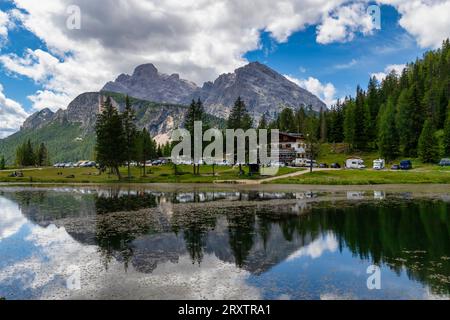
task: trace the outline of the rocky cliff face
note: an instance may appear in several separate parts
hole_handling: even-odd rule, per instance
[[[132,75],[121,74],[114,82],[110,82],[105,85],[101,92],[90,92],[81,94],[72,101],[65,110],[59,110],[55,113],[48,109],[37,112],[28,118],[21,128],[27,131],[40,129],[56,121],[60,124],[68,123],[80,125],[83,137],[93,133],[101,98],[105,95],[113,95],[113,104],[122,111],[124,107],[124,95],[128,95],[134,98],[133,106],[137,112],[137,123],[140,128],[147,128],[152,135],[156,137],[158,142],[164,143],[175,128],[182,126],[187,109],[181,105],[188,105],[192,99],[200,98],[204,103],[206,112],[217,117],[227,118],[236,100],[239,96],[244,100],[251,115],[257,120],[265,113],[272,120],[285,107],[311,106],[316,111],[326,107],[321,100],[306,90],[299,87],[275,71],[264,65],[257,62],[253,62],[230,73],[221,75],[213,82],[206,82],[201,89],[193,83],[179,78],[177,74],[167,75],[158,72],[154,65],[148,64],[138,66]]]
[[[37,129],[41,128],[53,120],[54,114],[50,109],[46,108],[42,110],[35,113],[26,119],[21,128],[22,130],[33,129]]]
[[[82,131],[82,136],[93,134],[95,127],[96,117],[99,111],[101,100],[106,98],[103,93],[93,92],[81,94],[73,100],[65,110],[61,109],[54,113],[48,109],[37,112],[30,116],[23,124],[22,129],[26,131],[34,130],[38,130],[48,125],[56,122],[60,124],[66,123],[79,125]],[[144,100],[134,100],[133,107],[136,112],[136,123],[139,129],[145,128],[161,143],[165,143],[169,138],[174,129],[182,126],[187,109],[184,106],[178,105],[151,103]],[[112,104],[122,112],[125,105],[125,96],[118,94],[112,98]]]
[[[209,82],[205,83],[201,90],[194,93],[194,97],[200,97],[204,103],[207,112],[225,117],[227,117],[236,99],[240,96],[246,104],[248,109],[252,116],[256,119],[260,118],[263,114],[267,114],[271,120],[285,107],[312,106],[313,110],[320,111],[321,108],[326,108],[326,105],[316,96],[292,82],[270,68],[257,62],[253,62],[241,68],[237,69],[234,73],[224,74],[220,76],[213,82]]]
[[[121,74],[114,82],[108,82],[101,91],[117,92],[153,102],[166,103],[189,104],[192,99],[200,98],[203,102],[207,112],[223,118],[227,117],[236,100],[240,96],[246,104],[249,111],[255,119],[259,119],[263,114],[267,114],[270,119],[274,119],[279,112],[285,107],[311,106],[314,110],[319,111],[326,106],[317,96],[300,87],[272,69],[258,62],[253,62],[230,73],[221,75],[213,82],[206,82],[201,89],[192,82],[182,79],[176,74],[170,75],[160,74],[153,64],[142,65],[137,67],[132,75]]]
[[[178,74],[166,75],[159,72],[153,64],[145,64],[137,67],[132,75],[121,74],[114,82],[108,82],[101,91],[117,92],[118,93],[127,94],[133,97],[150,101],[164,103],[174,103],[181,104],[186,103],[186,98],[190,96],[194,91],[198,89],[194,83],[181,79]]]

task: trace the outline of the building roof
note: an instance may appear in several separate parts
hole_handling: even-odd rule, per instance
[[[301,133],[291,133],[283,132],[279,132],[279,135],[283,135],[288,136],[294,138],[298,138],[303,139],[304,137],[305,136]]]

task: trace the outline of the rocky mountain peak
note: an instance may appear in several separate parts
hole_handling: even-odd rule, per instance
[[[114,82],[108,82],[101,91],[115,92],[129,95],[129,96],[154,102],[165,103],[185,104],[188,97],[194,93],[198,88],[194,83],[180,78],[178,74],[167,75],[159,72],[153,64],[150,63],[137,66],[131,76],[123,74],[118,77]]]
[[[55,113],[48,108],[45,108],[41,110],[36,112],[26,119],[21,128],[23,130],[31,130],[38,129],[44,126],[51,121],[52,121],[54,114]]]
[[[137,67],[135,69],[133,73],[133,77],[140,77],[153,76],[158,75],[158,70],[153,64],[149,63],[148,64],[144,64]]]

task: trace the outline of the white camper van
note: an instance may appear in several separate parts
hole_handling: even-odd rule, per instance
[[[385,168],[385,160],[383,159],[377,159],[373,161],[373,169],[376,170],[381,170]]]
[[[349,169],[362,169],[366,168],[366,167],[363,160],[359,158],[354,158],[350,159],[347,159],[346,162],[346,168]]]

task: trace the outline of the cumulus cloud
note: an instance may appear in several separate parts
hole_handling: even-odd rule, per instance
[[[0,40],[7,38],[8,34],[8,30],[9,18],[8,14],[0,10]]]
[[[367,8],[366,4],[359,3],[355,3],[351,5],[338,8],[337,10],[330,15],[325,17],[322,24],[317,27],[317,43],[328,44],[334,42],[344,42],[352,40],[357,32],[360,32],[365,35],[370,34],[375,27],[372,21],[371,16],[367,14]]]
[[[35,50],[28,50],[23,57],[8,55],[2,57],[3,65],[12,72],[27,76],[43,83],[43,90],[31,97],[35,109],[50,107],[48,97],[52,97],[51,104],[58,102],[62,108],[77,95],[85,91],[99,90],[105,83],[121,73],[131,73],[134,67],[142,63],[152,62],[164,73],[179,73],[182,77],[193,80],[201,85],[203,81],[212,80],[220,74],[234,69],[248,63],[243,57],[245,53],[260,47],[260,31],[267,31],[275,42],[285,42],[293,32],[318,23],[346,1],[342,0],[295,1],[291,0],[274,1],[268,0],[258,0],[258,10],[255,10],[255,4],[236,0],[208,1],[153,0],[143,1],[133,0],[127,1],[109,0],[101,4],[87,0],[58,0],[42,3],[26,0],[15,0],[14,18],[43,41],[49,49],[48,54]],[[66,27],[68,5],[78,5],[81,10],[81,30],[71,30]]]
[[[328,251],[334,253],[338,248],[338,242],[335,235],[331,233],[329,233],[319,238],[308,245],[302,248],[290,255],[287,259],[287,261],[292,261],[304,257],[309,257],[315,259],[321,257],[324,253]]]
[[[321,83],[318,79],[311,77],[307,79],[298,79],[292,76],[288,75],[284,75],[287,79],[293,82],[299,86],[307,90],[312,93],[318,97],[328,105],[326,106],[331,106],[336,103],[336,90],[335,86],[331,83],[327,83],[325,84]]]
[[[391,5],[397,9],[401,16],[399,23],[407,32],[414,36],[419,45],[424,48],[437,48],[441,45],[443,40],[450,37],[450,20],[447,15],[450,11],[450,0],[422,0],[418,1],[404,0],[378,0],[379,3]]]
[[[1,122],[0,131],[0,138],[3,138],[11,134],[19,129],[21,125],[28,115],[19,103],[11,99],[7,98],[3,92],[3,87],[0,83],[0,124]]]
[[[256,3],[237,0],[144,0],[105,0],[101,5],[97,2],[88,0],[56,0],[44,2],[25,0],[13,0],[16,7],[8,12],[15,22],[33,33],[45,43],[47,51],[31,48],[20,56],[8,54],[2,56],[1,63],[11,72],[26,76],[42,84],[41,90],[30,97],[35,109],[65,107],[77,95],[83,92],[97,90],[120,73],[131,73],[135,66],[152,61],[163,73],[178,73],[184,78],[193,80],[200,85],[205,81],[215,79],[219,74],[230,71],[247,63],[244,53],[261,47],[260,31],[269,32],[275,44],[287,41],[290,35],[309,26],[317,26],[317,42],[325,43],[350,41],[357,34],[370,34],[374,25],[366,12],[369,1],[331,0],[282,0],[278,1],[260,0]],[[401,14],[400,24],[424,46],[434,46],[449,34],[449,20],[445,17],[450,0],[423,0],[419,1],[393,0],[379,0],[378,3],[389,4],[395,7]],[[66,23],[69,16],[66,9],[71,5],[77,5],[81,10],[81,30],[67,29]],[[0,34],[2,24],[0,16]]]
[[[384,70],[384,72],[380,72],[374,73],[371,74],[372,77],[376,77],[378,81],[381,81],[385,79],[387,75],[393,71],[395,71],[399,76],[402,72],[404,68],[405,70],[406,65],[404,64],[394,64],[392,65],[388,65]]]
[[[52,75],[55,70],[56,65],[59,63],[58,59],[46,52],[40,49],[33,51],[31,49],[27,49],[24,58],[19,57],[15,54],[9,54],[0,56],[0,62],[4,65],[6,69],[12,72],[23,75],[32,79],[37,82],[41,82]]]

